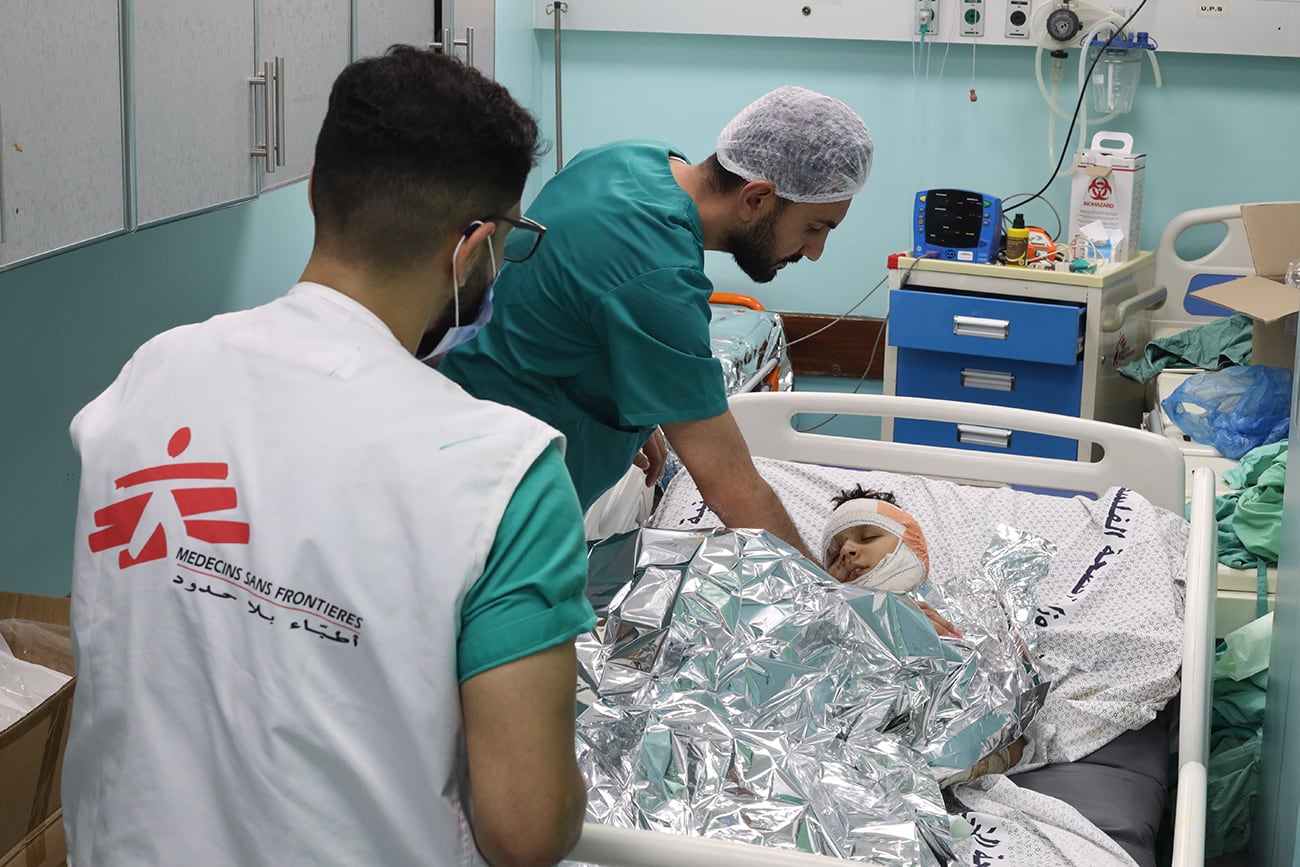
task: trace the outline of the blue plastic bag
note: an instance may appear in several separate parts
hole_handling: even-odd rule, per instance
[[[1170,394],[1161,404],[1169,418],[1182,430],[1196,441],[1214,447],[1226,458],[1238,459],[1253,448],[1287,438],[1289,431],[1292,372],[1283,368],[1252,365],[1230,367],[1189,377]]]

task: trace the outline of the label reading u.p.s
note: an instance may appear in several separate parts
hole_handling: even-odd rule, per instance
[[[1197,5],[1197,11],[1198,17],[1223,17],[1227,15],[1227,9],[1228,5],[1227,0],[1198,0]]]

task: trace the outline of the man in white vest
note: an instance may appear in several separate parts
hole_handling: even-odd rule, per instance
[[[556,431],[513,409],[477,400],[413,356],[423,337],[445,349],[470,337],[490,310],[490,288],[510,233],[530,233],[529,254],[545,230],[519,217],[521,191],[537,156],[537,124],[501,87],[452,58],[408,47],[349,65],[335,83],[317,145],[310,196],[316,223],[315,246],[300,282],[276,302],[165,332],[139,348],[110,387],[77,415],[70,430],[82,460],[73,593],[73,634],[79,680],[65,762],[63,800],[72,863],[81,867],[128,865],[503,865],[555,863],[572,848],[580,832],[587,791],[574,757],[575,636],[591,627],[581,515]]]

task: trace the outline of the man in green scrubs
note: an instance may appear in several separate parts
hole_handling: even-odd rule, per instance
[[[862,118],[838,100],[800,88],[784,87],[765,95],[743,110],[721,133],[716,154],[694,166],[668,144],[623,141],[583,151],[545,186],[527,215],[548,228],[546,243],[533,250],[536,232],[515,232],[507,246],[506,264],[495,287],[493,316],[475,339],[450,351],[438,368],[477,397],[514,406],[561,430],[567,438],[566,463],[585,510],[636,462],[652,485],[662,468],[665,449],[656,429],[660,428],[696,482],[708,507],[728,526],[766,529],[809,554],[782,503],[757,473],[739,429],[728,410],[720,365],[711,353],[709,332],[711,283],[704,271],[705,250],[726,251],[755,282],[768,282],[788,263],[820,257],[828,232],[841,222],[870,171],[873,146]]]

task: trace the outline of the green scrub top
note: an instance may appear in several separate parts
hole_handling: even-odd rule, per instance
[[[504,512],[481,576],[467,592],[462,604],[457,654],[458,675],[461,682],[479,673],[557,645],[593,628],[597,618],[585,595],[587,579],[585,536],[580,513],[556,444],[547,448],[523,477]]]
[[[711,354],[709,330],[711,283],[705,275],[702,226],[694,202],[673,178],[669,156],[680,156],[667,145],[648,142],[621,142],[581,152],[543,188],[527,215],[549,227],[546,236],[530,260],[505,265],[495,286],[492,318],[475,339],[451,351],[438,368],[476,397],[513,406],[557,428],[567,437],[566,463],[584,510],[622,476],[656,425],[714,417],[728,408],[720,364]]]

